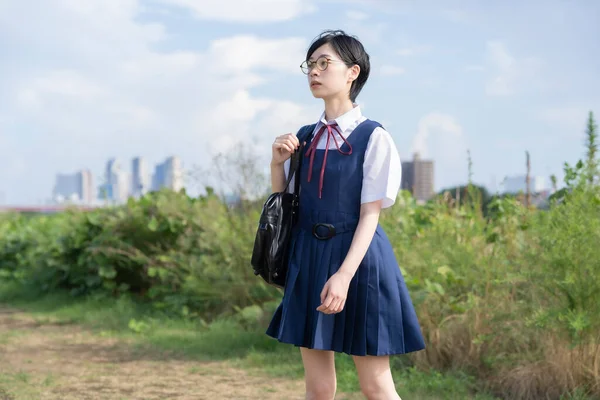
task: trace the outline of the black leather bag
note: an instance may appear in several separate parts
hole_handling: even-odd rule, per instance
[[[290,159],[290,169],[284,191],[272,193],[264,203],[255,239],[251,261],[253,269],[255,275],[259,275],[269,284],[280,288],[284,287],[287,274],[291,236],[292,231],[297,221],[298,215],[300,178],[299,173],[304,152],[304,144],[308,137],[314,129],[315,125],[302,127],[297,135],[301,145],[292,155]],[[298,175],[295,180],[294,192],[288,194],[287,190],[294,175]]]

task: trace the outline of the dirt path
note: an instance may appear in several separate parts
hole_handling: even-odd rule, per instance
[[[135,350],[135,347],[117,339],[99,336],[79,326],[37,321],[26,314],[17,311],[0,308],[0,400],[45,399],[77,400],[190,399],[274,399],[281,400],[304,399],[304,385],[302,381],[262,377],[232,367],[226,362],[202,362],[173,359],[164,354]],[[341,395],[339,399],[347,398]]]

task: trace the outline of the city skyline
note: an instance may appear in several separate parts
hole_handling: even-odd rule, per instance
[[[60,204],[67,203],[85,205],[90,205],[106,203],[121,204],[127,201],[130,197],[138,198],[151,191],[155,191],[165,188],[177,191],[184,187],[182,166],[178,156],[169,156],[162,162],[155,165],[154,173],[151,174],[144,157],[136,156],[131,161],[131,167],[129,171],[123,168],[120,159],[114,157],[107,160],[104,172],[97,181],[98,185],[94,185],[94,176],[89,169],[78,170],[71,174],[57,173],[51,198],[46,200],[45,204]],[[85,184],[78,183],[83,175],[86,179]]]
[[[148,192],[167,188],[177,191],[186,187],[183,180],[184,172],[178,156],[169,156],[162,162],[155,165],[154,173],[151,174],[144,156],[136,156],[131,161],[131,171],[122,170],[119,158],[111,158],[106,163],[103,182],[110,182],[109,175],[115,175],[113,184],[117,189],[107,189],[107,183],[94,185],[94,175],[87,169],[77,171],[72,174],[56,173],[56,180],[51,201],[46,199],[45,204],[61,204],[68,203],[84,205],[99,205],[106,202],[123,203],[130,197],[139,198]],[[418,202],[422,203],[430,199],[435,195],[448,187],[435,191],[435,160],[422,159],[419,153],[414,153],[411,161],[402,161],[401,165],[402,173],[401,185],[400,189],[410,191]],[[498,194],[526,192],[526,174],[505,176],[500,185],[501,189],[490,191]],[[530,192],[546,196],[553,190],[546,185],[546,177],[538,176],[530,176]],[[81,194],[76,198],[72,196],[76,190],[81,190],[82,186],[88,186],[87,195]],[[229,197],[234,194],[224,194]],[[84,180],[87,184],[79,183]],[[57,193],[61,196],[57,200]],[[60,191],[59,187],[65,187]]]
[[[142,153],[150,166],[162,162],[163,154],[177,154],[185,165],[208,170],[216,153],[252,154],[259,169],[268,171],[271,144],[276,136],[317,121],[322,111],[322,103],[312,97],[299,66],[312,39],[324,29],[341,29],[360,37],[371,57],[371,75],[357,101],[366,117],[380,122],[393,138],[403,161],[410,161],[413,153],[435,160],[435,191],[465,183],[469,177],[467,150],[472,155],[472,182],[494,190],[505,177],[525,174],[525,151],[531,152],[531,175],[562,180],[564,161],[573,164],[584,155],[583,140],[588,110],[600,114],[600,55],[593,50],[600,30],[594,16],[600,14],[600,3],[589,1],[478,2],[470,1],[397,2],[378,0],[260,2],[249,10],[241,0],[201,4],[176,0],[87,1],[83,2],[12,0],[3,3],[0,18],[0,79],[3,88],[0,97],[0,204],[40,204],[51,194],[56,174],[85,169],[101,175],[110,156],[127,161]]]

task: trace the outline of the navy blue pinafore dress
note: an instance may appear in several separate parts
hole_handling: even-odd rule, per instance
[[[321,304],[320,294],[326,282],[339,268],[348,252],[359,220],[363,174],[362,166],[369,138],[378,123],[367,119],[356,127],[346,140],[353,150],[350,155],[342,154],[335,149],[328,151],[321,198],[319,198],[319,174],[323,162],[325,149],[318,149],[314,159],[312,180],[308,182],[309,163],[304,157],[300,175],[301,181],[298,223],[293,231],[290,249],[290,261],[283,298],[273,316],[266,333],[282,342],[312,349],[330,350],[355,355],[387,355],[408,353],[424,349],[424,341],[411,299],[391,245],[382,227],[378,225],[369,248],[350,284],[344,309],[336,314],[325,314],[315,309]],[[339,149],[348,154],[348,144],[344,143]],[[331,237],[332,225],[336,235]]]

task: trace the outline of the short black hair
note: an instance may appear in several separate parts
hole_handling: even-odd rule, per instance
[[[306,61],[320,47],[326,44],[330,44],[331,46],[349,68],[355,65],[360,66],[360,71],[359,75],[352,83],[349,95],[352,102],[355,102],[356,98],[361,91],[369,76],[370,70],[370,59],[362,44],[357,37],[346,34],[343,30],[326,30],[314,39],[307,52]]]

